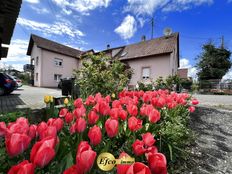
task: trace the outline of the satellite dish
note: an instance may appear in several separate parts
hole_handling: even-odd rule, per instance
[[[170,28],[166,28],[163,30],[163,34],[166,36],[170,36],[172,33],[172,29]]]

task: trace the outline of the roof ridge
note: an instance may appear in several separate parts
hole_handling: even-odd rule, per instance
[[[77,51],[84,52],[80,50],[66,45],[60,43],[56,41],[50,40],[46,38],[39,36],[35,34],[31,34],[32,37],[36,37],[47,41],[50,42],[52,42],[58,45],[73,49]],[[36,42],[35,39],[34,42]]]

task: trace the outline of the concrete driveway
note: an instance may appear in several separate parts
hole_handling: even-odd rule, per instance
[[[4,96],[0,96],[0,113],[4,112],[13,111],[17,109],[26,108],[35,109],[39,109],[44,107],[45,105],[44,100],[44,96],[46,95],[50,95],[56,97],[62,96],[61,93],[61,89],[43,88],[36,87],[26,86],[25,85],[20,88],[14,91],[9,95]]]
[[[200,104],[200,106],[206,106],[215,107],[219,107],[232,110],[232,95],[206,95],[198,94],[194,94],[193,97],[197,98],[199,100]]]

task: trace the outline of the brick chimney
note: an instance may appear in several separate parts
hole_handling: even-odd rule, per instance
[[[141,39],[142,43],[144,41],[146,41],[146,36],[144,35],[142,35]]]

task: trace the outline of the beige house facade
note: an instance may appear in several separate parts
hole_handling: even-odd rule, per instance
[[[129,84],[129,86],[135,86],[139,82],[150,83],[148,82],[154,81],[161,76],[164,78],[168,77],[170,75],[176,75],[179,65],[179,33],[173,33],[173,34],[150,40],[142,40],[141,42],[133,44],[115,48],[110,48],[103,51],[109,56],[116,59],[116,58],[123,62],[128,64],[133,70],[133,74]]]
[[[137,43],[119,47],[115,48],[109,48],[109,46],[106,50],[100,51],[114,59],[118,59],[123,62],[129,65],[133,70],[133,74],[128,86],[135,86],[139,82],[145,82],[143,83],[154,81],[161,76],[165,78],[170,75],[176,75],[179,65],[179,33],[173,33],[171,35],[149,40],[143,40]],[[29,44],[27,54],[31,56],[31,64],[34,65],[34,70],[31,77],[34,81],[34,86],[43,87],[57,87],[59,82],[61,78],[67,78],[73,76],[73,70],[77,69],[81,67],[81,56],[87,53],[95,54],[99,54],[100,52],[95,53],[94,50],[91,50],[83,52],[40,37],[35,35],[31,35],[30,43]]]
[[[81,51],[65,46],[60,44],[40,37],[35,35],[32,35],[30,41],[27,54],[31,56],[31,64],[34,65],[34,68],[31,79],[32,78],[34,82],[34,86],[41,87],[57,87],[59,82],[61,78],[69,78],[73,76],[73,71],[79,67],[79,59],[81,52]]]

